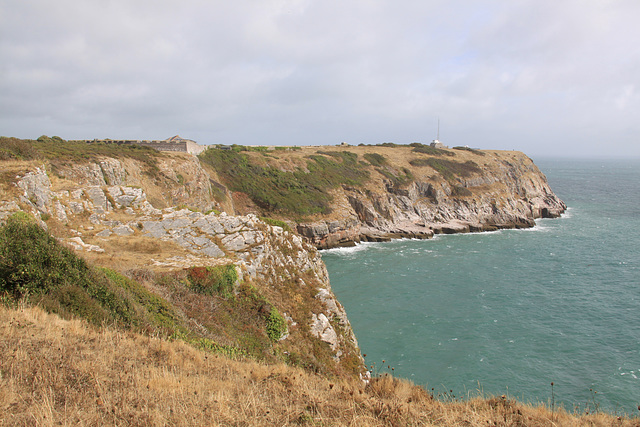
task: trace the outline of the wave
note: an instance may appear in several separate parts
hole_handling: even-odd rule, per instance
[[[377,246],[381,244],[381,242],[361,242],[359,243],[355,243],[355,246],[347,247],[340,247],[328,249],[323,249],[319,251],[322,254],[350,254],[366,250],[374,246]]]

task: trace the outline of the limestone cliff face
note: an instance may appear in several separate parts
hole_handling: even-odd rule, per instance
[[[54,173],[62,179],[70,181],[68,185],[72,187],[76,185],[99,187],[110,186],[124,186],[144,188],[147,198],[155,207],[160,208],[179,205],[183,205],[206,211],[219,206],[212,196],[213,190],[211,176],[202,167],[196,156],[175,153],[158,158],[157,169],[150,174],[141,163],[135,160],[126,158],[118,159],[105,157],[99,160],[71,166],[57,166]]]
[[[385,240],[398,237],[429,238],[435,233],[453,233],[494,230],[501,228],[521,228],[534,226],[536,218],[559,217],[567,207],[551,190],[545,177],[530,159],[521,153],[513,152],[489,152],[485,156],[473,158],[478,167],[464,176],[446,178],[430,168],[423,168],[407,165],[415,178],[407,185],[399,186],[389,179],[380,176],[364,188],[344,187],[334,192],[335,205],[339,208],[330,217],[311,222],[299,224],[298,231],[320,248],[349,245],[362,240]]]
[[[12,213],[23,210],[34,214],[45,227],[45,220],[61,240],[77,251],[97,257],[109,257],[112,263],[138,268],[177,270],[193,266],[235,265],[241,283],[251,283],[287,320],[287,331],[281,339],[283,349],[299,349],[300,343],[308,343],[305,348],[312,348],[310,357],[316,366],[327,369],[327,364],[348,366],[340,372],[365,372],[364,363],[345,311],[332,292],[327,271],[316,248],[296,233],[264,222],[253,215],[240,216],[171,207],[159,209],[150,202],[147,189],[157,192],[159,185],[148,185],[149,180],[140,173],[141,166],[134,161],[105,158],[100,161],[56,171],[58,178],[44,166],[26,165],[16,177],[14,198],[4,193],[0,205],[0,221]],[[192,183],[177,184],[165,195],[166,199],[185,204],[208,206],[215,203],[208,194],[209,176],[199,165],[195,157],[185,158],[173,157],[162,163],[162,173],[166,177],[181,173],[195,179]],[[149,245],[166,246],[166,250],[153,251],[150,255],[135,250]]]

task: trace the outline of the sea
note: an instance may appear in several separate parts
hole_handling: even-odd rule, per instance
[[[429,240],[399,240],[383,243],[364,243],[354,247],[322,251],[334,292],[345,308],[372,375],[390,374],[412,380],[440,398],[452,400],[503,395],[527,403],[561,407],[576,413],[603,411],[620,415],[639,416],[640,394],[640,160],[598,160],[534,159],[556,194],[569,206],[562,218],[538,220],[532,229],[438,236]]]

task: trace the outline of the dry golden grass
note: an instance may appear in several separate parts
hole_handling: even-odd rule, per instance
[[[97,330],[78,320],[67,321],[36,308],[9,309],[0,306],[0,425],[194,425],[265,426],[270,425],[378,426],[431,425],[466,426],[508,425],[531,426],[610,426],[639,426],[639,419],[621,419],[603,414],[578,417],[557,410],[554,414],[542,407],[526,406],[505,398],[475,399],[464,402],[443,403],[435,400],[424,389],[390,377],[375,380],[367,387],[355,378],[329,379],[284,365],[266,365],[250,361],[233,360],[199,351],[181,342],[171,342],[107,328]]]

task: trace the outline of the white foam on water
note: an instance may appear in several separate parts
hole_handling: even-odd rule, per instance
[[[379,246],[382,242],[363,242],[359,243],[356,243],[355,246],[349,247],[341,247],[328,249],[324,249],[319,251],[321,254],[328,253],[342,255],[350,254],[366,250],[374,246]]]

